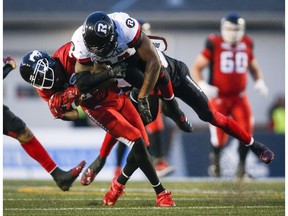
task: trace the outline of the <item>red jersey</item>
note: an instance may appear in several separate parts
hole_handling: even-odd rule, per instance
[[[46,101],[49,101],[50,97],[55,93],[59,91],[61,91],[70,86],[74,86],[75,82],[76,82],[75,77],[75,67],[76,59],[72,56],[71,51],[71,42],[68,42],[62,46],[56,51],[52,57],[55,61],[59,61],[61,63],[62,67],[63,68],[60,68],[54,69],[55,75],[58,78],[62,79],[64,86],[63,84],[63,89],[37,89],[38,94]]]
[[[38,94],[47,102],[48,102],[52,95],[58,92],[64,91],[68,87],[75,86],[76,81],[75,74],[75,69],[76,59],[71,53],[71,47],[72,43],[68,42],[62,46],[56,51],[52,57],[56,61],[62,63],[57,65],[54,69],[56,79],[60,79],[62,84],[62,88],[42,89],[37,89]],[[82,103],[90,107],[94,106],[100,103],[107,95],[109,90],[112,91],[119,91],[115,83],[100,89],[95,88],[85,94],[85,98]]]
[[[238,95],[245,90],[247,82],[247,74],[249,71],[249,66],[254,57],[253,50],[253,42],[252,38],[246,35],[243,37],[241,41],[234,45],[229,44],[224,42],[221,35],[215,35],[213,34],[208,37],[205,48],[202,50],[202,54],[210,61],[210,73],[209,84],[219,87],[219,96],[224,95],[222,96]]]

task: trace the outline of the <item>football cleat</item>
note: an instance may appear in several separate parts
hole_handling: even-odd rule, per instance
[[[273,152],[267,147],[263,144],[255,141],[254,142],[251,146],[249,146],[253,153],[257,155],[263,162],[267,164],[271,163],[275,156]]]
[[[77,166],[66,172],[61,170],[54,178],[55,181],[59,188],[64,191],[68,191],[72,185],[73,183],[79,175],[80,173],[83,169],[86,163],[86,161],[82,160]]]
[[[92,168],[88,167],[83,173],[81,179],[81,181],[80,181],[83,186],[87,186],[93,182],[96,176],[96,174],[93,170]]]
[[[253,179],[251,175],[250,174],[246,172],[245,167],[246,166],[242,163],[239,163],[236,174],[236,181],[248,182],[252,180]]]
[[[118,199],[124,192],[125,185],[123,185],[117,182],[117,178],[114,178],[111,185],[110,190],[110,191],[105,194],[103,201],[103,205],[114,205],[117,201]]]
[[[188,132],[192,132],[193,130],[192,124],[190,122],[184,113],[183,114],[180,118],[176,120],[176,119],[174,120],[175,122],[182,131]]]
[[[175,169],[173,166],[169,166],[168,162],[164,159],[159,159],[161,160],[158,160],[156,164],[154,166],[155,169],[158,177],[163,177],[168,175],[172,173]]]
[[[188,132],[192,132],[193,130],[192,124],[190,122],[184,113],[181,111],[175,98],[171,100],[162,100],[162,108],[163,114],[167,116],[173,120],[182,131]]]
[[[156,205],[160,207],[172,207],[176,206],[175,202],[173,201],[171,196],[171,192],[169,192],[166,190],[164,190],[164,191],[157,195],[156,200]]]
[[[211,162],[211,163],[208,168],[208,172],[209,176],[217,178],[221,177],[221,173],[220,160],[220,148],[216,150],[218,151],[216,153],[215,150],[209,154],[209,158]]]

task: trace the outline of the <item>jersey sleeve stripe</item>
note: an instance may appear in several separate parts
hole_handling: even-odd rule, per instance
[[[138,24],[138,29],[136,34],[134,38],[131,42],[128,43],[128,47],[130,48],[134,47],[134,45],[138,40],[140,36],[141,30],[140,24],[139,26]]]

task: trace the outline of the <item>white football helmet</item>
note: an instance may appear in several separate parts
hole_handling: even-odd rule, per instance
[[[231,13],[221,19],[221,33],[222,37],[225,42],[230,44],[234,44],[240,41],[244,35],[245,33],[245,20],[242,18],[236,13]]]

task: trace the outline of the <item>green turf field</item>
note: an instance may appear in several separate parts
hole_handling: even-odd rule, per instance
[[[219,181],[203,179],[193,179],[191,180],[172,180],[162,181],[165,187],[172,191],[172,195],[177,206],[170,208],[163,208],[155,207],[155,195],[148,182],[132,181],[128,182],[125,191],[125,195],[121,196],[115,206],[102,206],[102,200],[103,196],[108,190],[110,186],[110,182],[103,182],[95,181],[89,186],[84,187],[77,180],[69,192],[61,192],[53,181],[11,181],[5,180],[3,187],[3,215],[8,216],[40,216],[45,215],[62,216],[66,215],[73,216],[103,216],[120,216],[171,215],[175,216],[194,215],[257,215],[278,216],[285,215],[285,184],[284,180],[254,181],[245,183],[241,183],[233,181]]]

